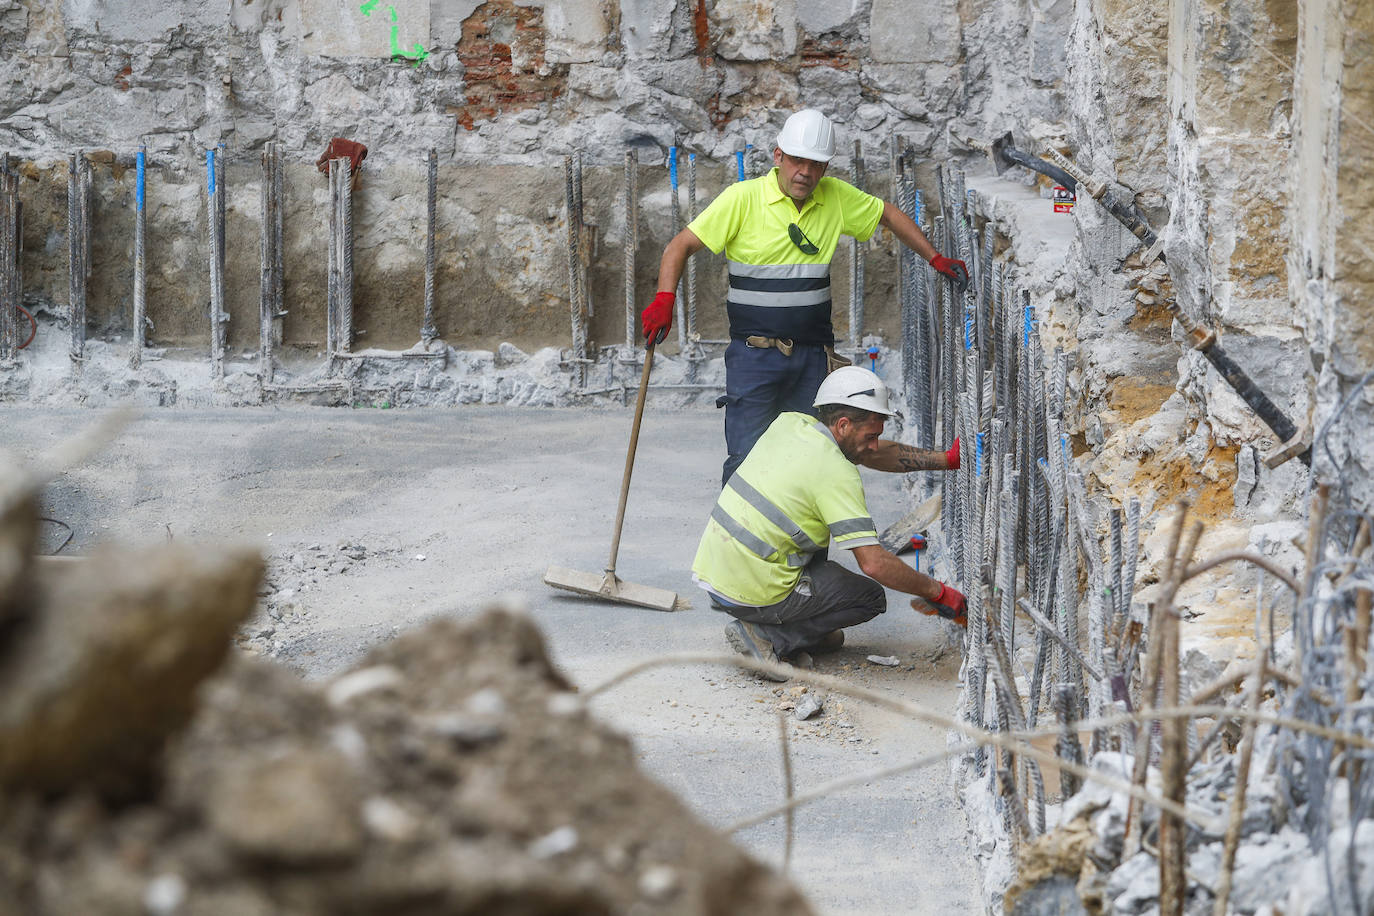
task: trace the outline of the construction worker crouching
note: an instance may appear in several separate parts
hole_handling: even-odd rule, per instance
[[[694,579],[712,595],[712,605],[736,618],[725,630],[734,650],[761,660],[810,666],[810,653],[837,649],[844,643],[843,629],[869,620],[886,610],[885,587],[918,596],[912,607],[964,623],[965,597],[958,591],[914,569],[880,545],[856,464],[893,472],[956,469],[959,465],[958,441],[948,452],[925,450],[878,438],[891,411],[886,385],[868,369],[851,366],[837,369],[821,382],[813,403],[819,418],[797,412],[783,412],[769,427],[722,490],[700,542],[693,566]],[[862,574],[854,573],[825,556],[831,543],[852,551]]]
[[[757,178],[732,184],[667,244],[661,259],[656,297],[641,315],[643,334],[652,344],[662,341],[671,327],[676,290],[689,257],[704,248],[725,253],[729,268],[727,307],[731,341],[725,353],[726,394],[717,404],[725,407],[726,456],[721,483],[726,482],[777,415],[787,410],[811,414],[812,400],[826,373],[847,360],[835,356],[831,316],[830,263],[842,234],[864,242],[882,225],[944,275],[961,284],[968,281],[965,263],[940,255],[911,218],[899,208],[825,173],[836,148],[833,123],[818,110],[806,109],[790,115],[777,137],[772,171]]]

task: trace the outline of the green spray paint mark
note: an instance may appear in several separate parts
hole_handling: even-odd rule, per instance
[[[408,51],[402,48],[399,41],[399,27],[397,23],[398,16],[394,6],[387,6],[389,17],[392,24],[390,28],[390,51],[392,60],[402,59],[413,61],[413,65],[418,67],[429,55],[421,43],[417,42],[413,45],[413,50]],[[366,0],[359,8],[363,15],[370,17],[372,12],[379,4],[381,0]]]

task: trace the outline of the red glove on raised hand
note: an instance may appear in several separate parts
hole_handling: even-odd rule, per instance
[[[642,332],[649,345],[656,345],[666,337],[672,323],[675,293],[667,291],[659,291],[649,306],[643,310],[641,316]]]
[[[960,439],[956,437],[951,447],[945,453],[948,470],[958,470],[960,467]]]
[[[964,595],[946,584],[942,584],[940,594],[934,599],[924,599],[919,597],[911,602],[913,609],[929,616],[938,614],[942,618],[951,620],[960,626],[967,627],[966,599]]]
[[[965,263],[961,260],[952,259],[938,254],[930,262],[931,266],[938,272],[954,281],[961,294],[969,282],[969,274]]]

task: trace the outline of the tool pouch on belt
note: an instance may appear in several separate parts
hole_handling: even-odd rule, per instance
[[[756,348],[776,348],[784,356],[790,356],[794,348],[793,340],[760,336],[749,336],[744,339],[748,346]]]
[[[827,372],[833,372],[839,368],[852,365],[851,360],[838,354],[832,344],[824,347],[826,355],[827,363]]]

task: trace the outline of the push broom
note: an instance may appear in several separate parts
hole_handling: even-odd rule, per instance
[[[690,608],[688,600],[678,598],[675,592],[624,581],[617,576],[615,570],[637,443],[655,346],[650,342],[646,348],[641,380],[638,392],[630,440],[623,474],[618,507],[608,562],[602,575],[559,567],[549,567],[543,581],[553,587],[567,590],[592,597],[666,611]]]

